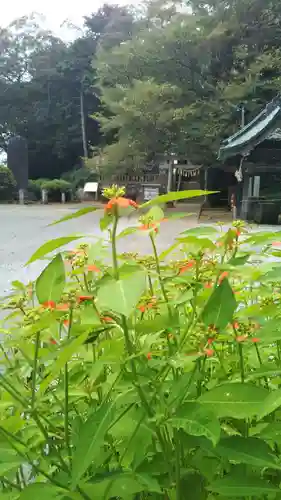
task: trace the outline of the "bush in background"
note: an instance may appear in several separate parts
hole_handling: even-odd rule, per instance
[[[15,199],[16,193],[16,182],[13,174],[11,170],[7,167],[3,165],[0,165],[0,201],[10,201],[14,199]]]
[[[62,179],[67,181],[71,183],[73,191],[75,191],[79,188],[85,187],[84,186],[87,181],[88,182],[96,182],[98,181],[98,177],[97,173],[92,172],[89,168],[85,167],[81,167],[68,172],[62,175]]]

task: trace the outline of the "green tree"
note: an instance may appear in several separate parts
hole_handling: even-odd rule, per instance
[[[104,151],[104,163],[111,165],[111,150],[113,158],[133,150],[138,165],[140,157],[143,164],[151,155],[173,151],[182,153],[196,163],[211,164],[216,161],[217,151],[221,139],[237,129],[240,124],[239,106],[243,101],[246,105],[248,119],[280,90],[280,74],[279,25],[274,30],[274,18],[271,11],[258,0],[248,2],[233,1],[223,2],[189,2],[191,9],[178,9],[178,2],[169,3],[159,0],[150,2],[145,15],[140,22],[136,21],[138,28],[131,39],[110,51],[104,49],[99,51],[98,64],[98,74],[103,101],[112,114],[102,121],[105,133],[115,125],[115,143]],[[152,80],[159,88],[158,100],[161,101],[161,85],[170,85],[177,89],[177,103],[171,103],[184,117],[180,126],[168,124],[174,131],[173,141],[163,141],[162,151],[147,132],[155,103],[155,91],[149,106],[150,114],[143,114],[139,96],[144,96],[147,82]],[[127,140],[124,136],[123,128],[128,119],[127,101],[134,93],[139,112],[135,113],[133,126]],[[280,19],[281,5],[274,1],[273,10],[275,19]],[[166,137],[167,123],[163,123],[158,133]],[[120,102],[120,91],[127,97]],[[138,95],[135,91],[136,79],[138,83]]]
[[[6,150],[8,138],[13,134],[22,135],[28,139],[29,153],[29,171],[32,178],[46,177],[51,178],[59,177],[64,172],[81,165],[81,158],[89,155],[93,147],[98,145],[101,139],[97,120],[91,116],[98,111],[100,105],[98,95],[92,91],[95,81],[95,71],[93,62],[99,41],[106,31],[113,33],[120,23],[119,32],[125,35],[126,29],[123,25],[126,9],[122,8],[118,18],[118,6],[102,9],[85,20],[85,29],[83,34],[69,45],[40,28],[40,18],[21,18],[0,32],[0,148]]]

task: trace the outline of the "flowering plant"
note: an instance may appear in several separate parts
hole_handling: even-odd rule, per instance
[[[14,290],[2,306],[9,312],[1,330],[3,340],[0,379],[1,499],[14,500],[34,497],[59,500],[106,499],[142,500],[147,499],[183,500],[192,495],[192,500],[234,498],[274,500],[280,498],[281,466],[280,454],[281,438],[281,311],[279,234],[272,232],[249,232],[240,221],[227,230],[219,227],[203,226],[185,230],[168,249],[159,254],[157,250],[158,233],[167,219],[159,205],[173,199],[203,195],[200,191],[163,195],[139,207],[112,188],[100,226],[109,233],[108,241],[80,245],[73,252],[61,251],[54,256],[34,283],[26,286],[19,282],[13,282]],[[145,231],[151,242],[152,255],[118,254],[117,245],[119,238],[140,230]],[[29,262],[42,259],[77,237],[59,238],[46,243],[35,252]],[[118,225],[123,209],[141,213],[140,224],[118,234]],[[84,215],[95,209],[89,206],[57,222]],[[105,246],[111,247],[112,266],[104,258]]]

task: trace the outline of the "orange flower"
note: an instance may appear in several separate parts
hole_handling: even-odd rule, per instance
[[[139,227],[140,230],[145,231],[150,230],[154,230],[155,233],[158,233],[159,230],[155,223],[150,223],[148,224],[144,224]]]
[[[152,359],[152,354],[149,352],[147,355],[147,359],[150,360]]]
[[[259,343],[260,341],[260,339],[256,337],[252,337],[254,338],[251,338],[251,342],[255,343]]]
[[[241,335],[236,337],[236,341],[240,343],[246,341],[248,337],[246,336],[248,335]]]
[[[57,345],[57,341],[53,338],[50,338],[50,343],[54,345]]]
[[[57,308],[57,310],[65,311],[69,310],[69,304],[65,303],[61,303],[63,304],[58,304],[56,308]]]
[[[238,229],[236,229],[236,236],[237,238],[241,235],[241,231]]]
[[[93,265],[88,265],[87,268],[88,271],[96,272],[100,272],[100,270],[96,265],[92,264]]]
[[[232,326],[233,326],[234,329],[239,329],[240,326],[238,322],[234,322]]]
[[[281,245],[281,241],[274,241],[276,242],[272,242],[272,246],[280,247]]]
[[[89,300],[93,300],[93,297],[89,295],[80,295],[79,297],[78,295],[78,299],[77,297],[79,303],[81,303]]]
[[[195,265],[195,261],[193,260],[192,260],[188,262],[187,263],[180,267],[180,274],[182,274],[189,269],[190,269]]]
[[[119,198],[113,198],[106,204],[105,209],[106,212],[110,212],[116,207],[123,208],[127,208],[131,206],[137,209],[138,207],[137,203],[134,201],[133,200],[122,197],[117,197]]]
[[[63,322],[64,326],[68,327],[70,323],[68,319],[65,319]]]
[[[220,275],[218,282],[220,284],[221,284],[223,280],[227,277],[228,277],[228,273],[229,272],[225,271]]]
[[[56,307],[56,303],[53,301],[47,301],[42,304],[42,305],[44,308],[55,309]]]
[[[214,354],[214,350],[212,349],[204,349],[204,354],[208,357],[212,357]]]
[[[107,316],[102,316],[101,318],[104,322],[109,323],[115,322],[114,321],[111,317]]]
[[[204,288],[208,289],[212,288],[213,285],[212,282],[208,281],[210,282],[206,282],[204,285]]]
[[[209,345],[211,345],[215,340],[215,339],[213,336],[212,338],[208,338],[207,343]]]

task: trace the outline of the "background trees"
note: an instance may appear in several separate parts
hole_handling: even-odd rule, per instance
[[[31,178],[55,178],[81,164],[81,157],[94,154],[94,163],[111,170],[138,168],[160,155],[173,152],[184,156],[197,163],[214,164],[218,147],[222,138],[237,129],[241,120],[240,104],[245,105],[247,120],[280,91],[280,48],[281,4],[276,0],[190,0],[183,5],[178,1],[152,0],[134,11],[129,8],[105,5],[97,12],[85,18],[83,34],[72,43],[68,44],[40,28],[40,19],[22,18],[0,32],[0,145],[5,151],[9,135],[15,133],[28,137]]]

